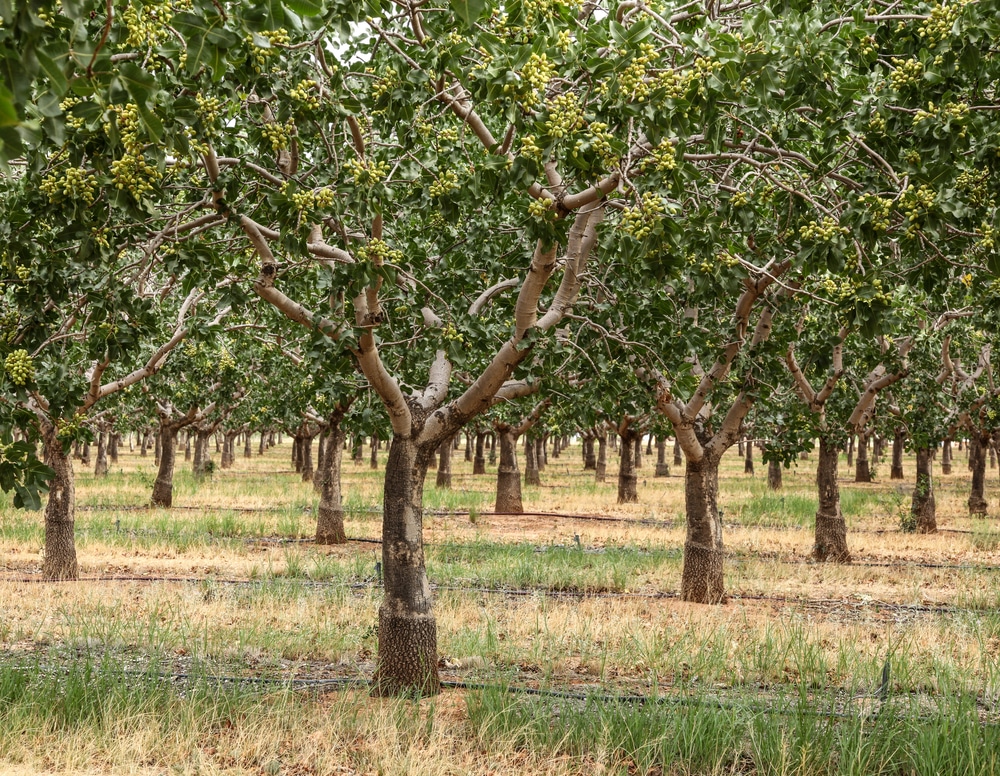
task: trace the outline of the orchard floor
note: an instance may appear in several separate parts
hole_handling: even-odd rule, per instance
[[[343,465],[349,544],[327,548],[311,543],[316,495],[290,468],[288,443],[197,483],[179,461],[172,509],[145,509],[155,474],[152,459],[125,451],[107,478],[97,480],[77,462],[77,543],[81,582],[41,582],[42,515],[4,507],[0,535],[0,773],[158,774],[1000,773],[1000,534],[996,469],[988,471],[989,517],[971,521],[965,507],[970,477],[960,453],[952,475],[936,477],[939,533],[926,536],[900,532],[913,482],[854,483],[842,460],[841,487],[853,563],[845,565],[811,563],[815,456],[785,471],[782,491],[768,492],[764,464],[748,476],[735,450],[724,460],[720,486],[727,550],[727,604],[703,607],[678,601],[684,530],[682,468],[656,479],[650,457],[639,471],[639,504],[617,505],[614,455],[604,484],[582,469],[578,445],[547,463],[540,487],[525,488],[525,516],[492,515],[494,476],[476,476],[458,453],[450,491],[436,488],[430,471],[425,489],[427,564],[436,600],[443,693],[420,700],[371,700],[364,689],[376,654],[381,472],[364,463]]]

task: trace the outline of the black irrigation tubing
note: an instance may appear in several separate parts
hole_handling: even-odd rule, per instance
[[[313,511],[312,506],[299,504],[275,507],[249,507],[210,505],[199,506],[195,505],[172,506],[168,507],[154,506],[147,504],[136,505],[96,504],[87,504],[74,507],[79,511],[95,511],[100,510],[118,512],[164,512],[173,510],[234,512],[247,513],[272,513],[296,511],[309,512]]]

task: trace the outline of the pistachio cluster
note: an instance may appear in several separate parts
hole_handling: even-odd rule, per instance
[[[648,236],[659,219],[663,217],[666,211],[664,203],[660,196],[652,192],[643,194],[637,206],[624,209],[621,222],[623,231],[635,239],[640,240]]]
[[[912,85],[918,85],[923,75],[923,65],[917,58],[905,59],[893,57],[891,61],[895,68],[890,74],[889,79],[891,84],[895,89],[900,90]]]
[[[532,53],[520,72],[520,76],[533,92],[536,100],[543,94],[548,84],[555,75],[556,71],[556,64],[544,53]]]
[[[290,41],[289,33],[284,27],[276,30],[267,31],[257,34],[269,41],[270,46],[266,47],[257,45],[254,35],[249,33],[245,37],[245,41],[250,44],[250,58],[255,72],[259,74],[264,72],[270,57],[275,53],[274,47],[281,45],[287,45]]]
[[[345,161],[345,168],[352,179],[358,185],[371,187],[381,182],[388,176],[390,169],[388,162],[354,158]]]
[[[295,191],[289,194],[290,184],[286,183],[282,191],[285,193],[299,211],[308,211],[326,209],[332,206],[335,200],[335,193],[330,187],[325,187]]]
[[[272,148],[275,152],[288,149],[290,144],[291,137],[295,135],[296,129],[294,122],[290,121],[284,123],[275,122],[265,123],[261,128],[261,133],[271,144]]]
[[[870,226],[876,231],[881,232],[888,231],[890,224],[890,216],[892,209],[893,203],[891,199],[883,198],[873,194],[865,194],[861,195],[858,199],[859,204],[866,208],[871,214]]]
[[[459,188],[458,178],[454,171],[450,170],[446,170],[440,173],[430,185],[428,190],[431,197],[440,197],[446,195]]]
[[[937,3],[931,7],[929,16],[920,26],[917,34],[929,46],[934,46],[945,39],[951,37],[955,31],[955,26],[963,8],[970,0],[957,0],[957,2],[943,2]]]
[[[140,136],[140,122],[138,108],[133,102],[123,106],[113,106],[111,110],[115,115],[119,134],[124,150],[122,157],[111,162],[111,172],[118,190],[128,190],[136,200],[140,199],[144,194],[152,189],[162,176],[161,172],[145,158],[145,146]]]
[[[15,385],[22,386],[34,378],[34,366],[31,358],[25,349],[17,349],[8,354],[4,361],[4,370],[10,379]]]
[[[574,92],[557,95],[545,103],[548,114],[545,124],[546,132],[552,137],[558,139],[566,137],[584,125],[583,118],[583,110],[578,97]]]
[[[403,258],[403,254],[400,250],[391,248],[383,241],[377,238],[373,238],[366,243],[355,250],[355,254],[359,261],[364,261],[371,260],[377,264],[381,264],[387,262],[400,262]]]
[[[54,170],[44,177],[39,187],[42,192],[47,195],[51,204],[67,199],[89,206],[95,201],[98,190],[98,181],[92,172],[82,167],[67,167]]]
[[[812,220],[808,223],[800,227],[799,233],[801,240],[831,243],[839,236],[848,234],[850,230],[845,227],[840,226],[837,220],[829,216],[824,216],[820,221]]]

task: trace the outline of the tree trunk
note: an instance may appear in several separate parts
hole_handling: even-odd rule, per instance
[[[450,489],[452,485],[452,474],[451,463],[453,447],[453,438],[451,436],[440,443],[438,450],[438,463],[435,487],[443,489]]]
[[[109,462],[113,465],[118,463],[119,449],[121,438],[121,434],[115,431],[109,432],[108,450]]]
[[[620,454],[620,462],[618,480],[618,492],[617,503],[633,503],[638,502],[637,487],[637,477],[635,465],[635,456],[641,446],[641,435],[628,427],[621,435]]]
[[[244,446],[243,455],[246,460],[252,458],[252,434],[249,430],[244,432]]]
[[[638,432],[633,442],[634,449],[633,458],[634,468],[637,470],[642,468],[642,442],[643,434]]]
[[[161,459],[162,443],[161,436],[159,432],[154,433],[154,462],[158,467]]]
[[[185,462],[192,461],[192,433],[189,431],[185,433]]]
[[[174,471],[178,430],[162,423],[159,434],[160,446],[160,453],[158,471],[154,484],[151,499],[151,506],[169,507],[172,505],[172,482]]]
[[[223,445],[220,466],[223,469],[231,469],[235,461],[235,443],[239,432],[235,431],[226,431],[223,436]]]
[[[608,438],[607,433],[602,431],[597,437],[598,447],[598,453],[595,468],[595,481],[601,483],[605,482],[606,478],[606,468],[607,456]]]
[[[206,473],[209,456],[208,446],[212,432],[201,431],[196,429],[195,434],[194,456],[192,464],[192,468],[193,474],[197,477],[203,477]]]
[[[992,443],[993,442],[988,442],[987,444],[989,452],[990,469],[997,469],[997,460],[996,449]]]
[[[497,463],[497,439],[495,433],[489,433],[489,451],[488,462],[491,466]]]
[[[724,601],[725,595],[723,571],[724,548],[722,534],[722,524],[717,505],[719,459],[705,455],[701,461],[687,460],[685,475],[685,496],[687,531],[683,561],[681,596],[682,600],[713,605]]]
[[[142,439],[140,445],[140,457],[147,457],[147,451],[150,445],[150,432],[144,431],[142,434]]]
[[[475,442],[475,453],[473,461],[473,475],[484,475],[486,472],[485,448],[486,436],[485,432],[480,431],[476,433]]]
[[[464,433],[465,442],[464,459],[467,462],[473,462],[473,433],[471,430]]]
[[[666,460],[666,437],[657,434],[656,441],[657,460],[654,477],[670,477],[670,472],[669,466]]]
[[[933,533],[937,532],[936,523],[936,505],[933,487],[931,450],[925,447],[916,449],[916,485],[914,489],[911,506],[911,513],[915,530],[920,533]]]
[[[291,451],[291,463],[293,468],[296,473],[301,473],[302,469],[301,438],[297,435],[293,435]]]
[[[86,466],[89,466],[90,462],[90,449],[91,445],[89,441],[85,441],[82,445],[81,452],[81,463]]]
[[[903,464],[903,452],[905,436],[905,431],[901,428],[896,428],[894,432],[892,448],[892,460],[890,478],[892,480],[900,480],[904,479]]]
[[[949,475],[952,473],[952,444],[950,439],[945,439],[943,443],[941,464],[942,468],[942,474]]]
[[[744,473],[752,475],[754,474],[753,443],[749,438],[745,443],[744,466]]]
[[[315,494],[322,494],[324,473],[327,465],[327,456],[329,453],[329,438],[328,428],[321,428],[318,437],[318,446],[316,460],[315,471],[313,479],[313,489]]]
[[[782,478],[782,464],[776,460],[771,460],[768,464],[768,476],[767,483],[769,490],[781,490],[783,485]]]
[[[538,486],[541,484],[539,467],[538,462],[538,447],[535,440],[525,436],[524,448],[525,456],[524,485]]]
[[[969,515],[985,515],[987,511],[987,503],[985,496],[986,463],[987,451],[990,440],[990,435],[974,431],[969,441],[970,461],[970,467],[972,471],[971,491],[968,500]]]
[[[108,432],[104,430],[99,430],[97,437],[97,446],[94,477],[106,477],[108,473],[107,444],[108,436]]]
[[[378,466],[378,459],[379,439],[377,435],[373,435],[371,439],[370,456],[370,468],[373,470],[377,470]]]
[[[510,428],[500,427],[497,432],[499,438],[500,456],[498,471],[495,507],[494,511],[499,514],[523,514],[520,474],[516,456],[516,438]]]
[[[312,445],[313,435],[306,434],[300,437],[301,478],[302,482],[309,483],[313,483],[314,474],[314,470],[312,454]]]
[[[540,437],[535,441],[536,453],[535,457],[536,467],[539,472],[543,472],[547,464],[547,434],[546,436]]]
[[[42,574],[45,580],[74,580],[78,578],[78,565],[75,547],[74,529],[75,525],[75,490],[72,457],[66,453],[54,427],[46,424],[42,430],[47,463],[54,473],[49,483],[49,493],[44,515],[45,523],[45,544]]]
[[[684,462],[680,445],[679,440],[675,438],[673,450],[673,465],[676,467],[682,466]]]
[[[328,431],[324,434],[325,440],[321,440],[321,464],[317,471],[313,482],[319,485],[320,497],[315,541],[319,545],[342,544],[347,541],[344,524],[344,514],[342,506],[341,471],[345,435],[338,418],[331,422]]]
[[[819,561],[850,562],[851,558],[846,539],[846,523],[841,510],[838,474],[839,451],[835,444],[821,436],[820,441],[819,461],[817,467],[818,508],[815,519],[815,542],[811,557]],[[859,461],[862,447],[859,445]]]
[[[372,695],[392,696],[417,693],[421,695],[436,694],[440,689],[438,666],[436,622],[432,610],[432,596],[426,573],[422,540],[422,494],[427,462],[433,455],[433,450],[421,450],[412,440],[397,435],[392,439],[385,471],[383,541],[384,598],[379,610],[378,647],[377,665],[372,682]]]
[[[594,446],[594,435],[588,434],[583,437],[583,467],[585,471],[595,470],[597,461]]]
[[[855,483],[869,483],[872,481],[869,463],[868,450],[868,444],[869,434],[862,432],[858,434],[857,448],[857,452],[855,472]]]
[[[849,469],[854,466],[855,437],[853,434],[849,436],[846,454],[847,456],[847,465]]]

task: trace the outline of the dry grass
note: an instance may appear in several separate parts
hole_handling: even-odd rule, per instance
[[[453,492],[437,492],[428,476],[426,530],[429,576],[450,586],[519,587],[567,582],[573,588],[618,592],[621,597],[574,599],[441,589],[437,604],[440,649],[445,676],[642,693],[657,687],[739,692],[797,685],[849,692],[875,687],[889,655],[897,690],[939,693],[960,688],[987,699],[1000,695],[1000,619],[990,611],[935,612],[885,606],[933,604],[997,607],[1000,571],[916,565],[1000,566],[1000,542],[986,521],[970,522],[965,507],[969,474],[956,464],[956,474],[937,478],[939,527],[967,532],[916,536],[897,532],[899,512],[909,504],[906,484],[842,485],[855,565],[808,563],[814,462],[806,460],[785,474],[784,499],[767,494],[761,479],[746,477],[735,454],[726,459],[719,493],[727,524],[729,605],[703,608],[656,595],[678,589],[684,529],[682,477],[653,478],[650,460],[640,472],[640,504],[616,505],[613,466],[606,484],[595,485],[574,447],[543,471],[543,487],[525,489],[526,509],[540,512],[615,517],[639,522],[600,522],[552,516],[492,516],[493,477],[471,477],[471,466],[456,456]],[[79,471],[77,495],[82,508],[77,517],[81,574],[93,578],[130,575],[180,577],[195,581],[111,581],[53,584],[19,581],[40,571],[41,517],[5,509],[0,572],[0,665],[32,659],[46,665],[93,659],[141,669],[284,677],[364,677],[372,668],[379,589],[347,587],[373,575],[376,545],[357,543],[335,548],[257,541],[257,537],[309,537],[314,493],[288,469],[287,445],[200,483],[179,472],[174,504],[192,509],[132,511],[148,499],[153,461],[125,453],[106,481]],[[468,719],[462,692],[416,703],[376,701],[352,691],[315,697],[286,692],[256,694],[233,701],[239,712],[222,720],[187,709],[184,693],[170,699],[168,716],[184,723],[165,728],[163,708],[138,712],[99,726],[54,727],[44,715],[22,716],[0,741],[0,762],[17,764],[12,773],[583,773],[625,768],[611,751],[555,758],[514,738],[479,740]],[[372,472],[345,463],[345,491],[349,507],[368,510],[380,504],[380,472]],[[349,536],[378,537],[380,516],[359,510],[347,522]],[[218,580],[259,580],[259,585],[225,585]]]

